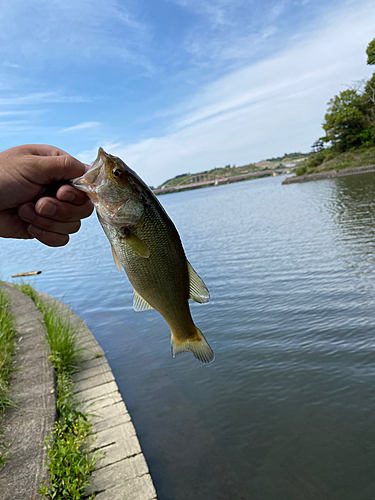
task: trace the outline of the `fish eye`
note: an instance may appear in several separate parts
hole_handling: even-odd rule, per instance
[[[115,167],[112,171],[113,178],[114,177],[118,179],[120,179],[122,177],[123,173],[122,169],[118,167]]]

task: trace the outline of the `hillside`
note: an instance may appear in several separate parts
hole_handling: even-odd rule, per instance
[[[338,170],[375,164],[375,147],[371,147],[369,148],[361,148],[335,155],[328,150],[324,150],[318,153],[313,154],[302,163],[296,170],[296,176],[306,175],[333,170]]]
[[[282,157],[272,158],[260,161],[256,163],[250,163],[242,166],[228,165],[221,167],[217,167],[213,169],[191,174],[189,173],[180,174],[162,183],[157,189],[163,189],[177,186],[192,177],[198,177],[202,175],[214,175],[220,178],[230,177],[271,170],[283,169],[287,168],[293,170],[307,157],[311,154],[307,153],[303,153],[297,152],[295,153],[284,154]]]

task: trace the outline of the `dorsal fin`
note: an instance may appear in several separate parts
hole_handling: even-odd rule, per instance
[[[134,292],[133,299],[133,307],[134,311],[139,312],[151,309],[153,309],[153,307],[146,301],[134,290],[132,291]]]
[[[189,278],[189,297],[190,299],[199,303],[205,303],[209,301],[209,292],[203,281],[194,270],[189,262],[187,261],[188,270]]]

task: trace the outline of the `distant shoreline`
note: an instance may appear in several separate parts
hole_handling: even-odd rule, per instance
[[[282,182],[283,186],[285,184],[300,183],[313,181],[347,176],[375,172],[375,164],[371,165],[356,167],[351,167],[339,170],[333,170],[305,175],[290,177],[285,178]]]
[[[256,172],[250,172],[246,174],[218,178],[209,180],[210,181],[197,182],[193,184],[183,185],[178,185],[171,187],[153,189],[153,193],[158,196],[159,195],[174,193],[191,190],[198,189],[239,182],[260,178],[271,176],[276,176],[284,174],[286,171],[286,169],[280,169],[278,170],[267,170]]]

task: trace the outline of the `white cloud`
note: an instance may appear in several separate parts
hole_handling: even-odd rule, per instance
[[[65,128],[60,131],[64,133],[66,132],[69,132],[81,130],[88,129],[96,127],[100,125],[100,122],[90,121],[86,122],[83,122],[70,127]]]
[[[3,61],[2,66],[6,68],[19,69],[21,65],[7,61]]]
[[[280,1],[273,6],[270,10],[270,18],[273,22],[277,20],[285,11],[289,2],[284,0],[285,1]]]
[[[82,96],[75,96],[63,95],[59,93],[55,92],[38,92],[34,93],[19,94],[15,95],[10,94],[4,97],[0,97],[0,106],[18,106],[35,105],[49,103],[80,103],[89,101],[88,97]]]
[[[0,117],[7,116],[16,116],[30,114],[35,112],[28,110],[12,110],[10,111],[0,111]]]
[[[235,72],[207,86],[193,97],[185,109],[190,108],[182,117],[170,126],[169,133],[162,137],[153,137],[134,144],[114,144],[109,152],[120,156],[150,184],[157,185],[169,177],[187,171],[194,172],[230,163],[243,164],[281,154],[286,151],[308,150],[316,138],[323,134],[321,126],[328,99],[356,80],[371,74],[366,65],[365,48],[372,38],[375,15],[372,2],[360,6],[350,3],[338,13],[334,19],[309,34],[295,37],[289,48],[278,55]]]
[[[20,120],[13,120],[11,121],[0,121],[0,131],[2,136],[5,136],[14,134],[19,133],[24,133],[31,129],[32,124],[30,121]]]

